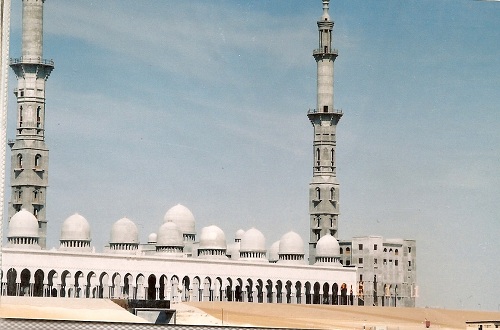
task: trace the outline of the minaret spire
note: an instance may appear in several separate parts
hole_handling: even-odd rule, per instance
[[[332,31],[334,23],[330,20],[329,9],[329,0],[323,0],[323,13],[317,23],[319,34],[319,47],[312,52],[317,64],[317,108],[308,111],[308,117],[314,128],[313,153],[313,176],[310,186],[309,210],[310,216],[309,264],[313,264],[315,260],[317,242],[323,235],[330,234],[337,237],[339,209],[339,186],[336,176],[336,126],[342,116],[342,112],[334,109],[334,62],[338,55],[338,51],[332,48]]]
[[[11,148],[11,201],[9,205],[9,217],[22,209],[26,209],[35,215],[39,222],[40,246],[45,249],[47,223],[45,210],[46,190],[48,183],[48,149],[45,143],[45,83],[54,67],[53,61],[43,60],[43,5],[45,0],[22,0],[22,54],[20,58],[12,59],[10,65],[17,77],[18,84],[14,92],[17,99],[17,112],[16,139],[8,142]]]

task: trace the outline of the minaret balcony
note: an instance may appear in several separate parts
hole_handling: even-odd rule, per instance
[[[23,56],[19,58],[11,58],[10,61],[10,65],[29,64],[40,64],[48,66],[54,66],[54,62],[53,60],[49,60],[43,59],[39,57],[32,58],[30,57],[25,57]]]
[[[308,112],[308,114],[326,113],[331,113],[343,115],[343,113],[342,109],[328,109],[328,111],[326,112],[321,110],[315,109],[309,109]]]
[[[38,166],[36,166],[32,168],[33,171],[39,173],[39,172],[43,172],[46,171],[42,168]]]
[[[336,49],[327,49],[319,48],[314,50],[313,51],[313,56],[320,55],[331,55],[338,56],[338,50]]]

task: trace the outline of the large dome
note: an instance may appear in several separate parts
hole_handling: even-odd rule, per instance
[[[316,247],[316,256],[319,257],[336,257],[340,256],[340,247],[338,242],[336,238],[329,234],[325,235],[318,240]]]
[[[186,207],[178,203],[177,205],[169,209],[166,213],[164,217],[164,222],[174,222],[184,235],[186,233],[191,234],[195,234],[195,220],[194,216],[190,210]]]
[[[139,243],[137,226],[131,220],[127,218],[122,218],[114,223],[112,227],[111,232],[110,243],[117,243],[122,244],[126,243],[133,244],[137,244]]]
[[[218,227],[214,225],[202,228],[199,245],[199,249],[216,249],[218,250],[227,248],[225,235],[223,231]]]
[[[265,238],[263,234],[258,230],[253,227],[245,232],[241,238],[240,247],[240,252],[261,252],[266,251],[266,247]]]
[[[78,241],[91,241],[91,235],[90,226],[87,220],[82,216],[76,213],[75,214],[67,218],[64,222],[61,228],[61,235],[60,240],[63,241],[75,240]]]
[[[290,231],[282,236],[280,240],[279,249],[279,253],[280,255],[285,254],[304,254],[304,244],[302,238],[296,233],[292,231]]]
[[[176,224],[172,222],[165,222],[159,229],[157,235],[156,246],[163,246],[178,247],[184,245],[182,233]]]
[[[39,238],[38,224],[38,220],[33,214],[23,208],[22,210],[16,213],[11,219],[9,223],[9,228],[8,237],[15,238],[13,237],[35,238]]]

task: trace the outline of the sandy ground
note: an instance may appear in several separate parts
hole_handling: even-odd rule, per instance
[[[430,329],[465,329],[465,321],[492,320],[500,320],[500,312],[463,311],[427,308],[403,308],[348,306],[305,305],[260,304],[244,303],[201,302],[186,304],[197,308],[219,320],[221,325],[223,317],[225,325],[249,325],[256,326],[322,329],[373,329],[380,327],[390,329],[425,329],[425,321],[430,320]]]
[[[2,296],[0,299],[0,318],[17,318],[59,320],[77,320],[88,321],[113,322],[147,323],[147,321],[132,314],[115,304],[110,300],[98,299],[56,298],[28,297]]]
[[[301,329],[385,329],[389,330],[402,329],[425,329],[425,321],[429,320],[431,324],[430,329],[465,329],[465,321],[500,320],[500,312],[463,311],[425,308],[408,308],[308,305],[266,304],[215,302],[172,303],[171,308],[177,310],[176,323],[187,325],[223,325],[277,327]],[[45,298],[13,297],[0,297],[0,318],[15,318],[114,322],[147,323],[144,319],[134,316],[108,299]]]

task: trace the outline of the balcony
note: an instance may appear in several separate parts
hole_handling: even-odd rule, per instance
[[[342,109],[335,109],[329,110],[325,112],[326,111],[320,111],[317,109],[309,109],[308,112],[308,114],[328,113],[331,113],[343,115],[343,113]]]
[[[313,56],[318,55],[331,55],[338,56],[338,50],[336,49],[329,49],[331,50],[325,49],[320,48],[318,49],[313,50]]]
[[[27,64],[40,64],[54,67],[54,62],[53,60],[49,60],[43,59],[39,57],[34,58],[28,57],[23,57],[23,56],[19,58],[11,58],[10,61],[10,65]]]

